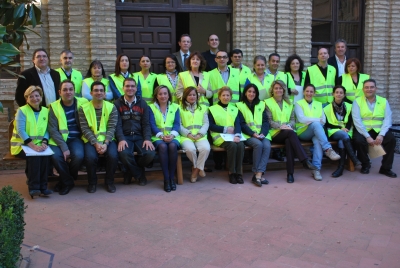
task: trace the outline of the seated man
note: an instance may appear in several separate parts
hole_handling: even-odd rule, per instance
[[[116,143],[113,139],[118,118],[117,110],[113,104],[105,101],[105,85],[99,81],[92,82],[90,93],[92,97],[91,101],[83,105],[79,110],[79,118],[82,134],[83,134],[82,138],[85,143],[84,147],[85,155],[85,159],[89,184],[86,190],[90,193],[96,192],[97,180],[97,176],[96,172],[99,155],[105,155],[107,159],[106,166],[105,187],[108,192],[113,193],[117,190],[114,185],[114,174],[117,168],[118,156]]]
[[[155,154],[154,147],[151,141],[151,131],[149,117],[149,108],[146,102],[140,97],[135,95],[137,90],[135,80],[132,78],[127,78],[124,80],[123,87],[124,95],[122,96],[114,102],[116,108],[118,112],[118,121],[116,131],[116,137],[118,141],[118,153],[121,161],[127,170],[124,176],[124,184],[130,184],[132,176],[139,181],[139,185],[143,186],[147,184],[147,180],[145,176],[145,168],[154,158]],[[140,159],[137,163],[133,154],[137,150]]]
[[[394,136],[389,130],[392,123],[392,113],[388,101],[384,98],[376,95],[377,87],[374,79],[369,79],[364,81],[363,87],[364,97],[356,98],[353,103],[352,110],[353,121],[355,127],[353,137],[358,159],[362,162],[361,174],[368,174],[371,166],[369,157],[368,156],[368,146],[373,146],[382,145],[382,146],[386,153],[383,157],[381,167],[378,173],[394,178],[398,177],[395,173],[391,171],[394,158],[394,151],[396,143]]]
[[[71,80],[63,80],[60,85],[59,94],[61,98],[50,105],[48,129],[50,136],[49,144],[54,153],[51,157],[54,166],[59,174],[59,181],[54,190],[59,192],[60,195],[66,195],[74,186],[74,180],[76,180],[78,175],[78,171],[84,159],[84,144],[81,138],[81,132],[78,117],[78,110],[84,103],[88,103],[86,99],[74,97],[75,93],[74,85]]]

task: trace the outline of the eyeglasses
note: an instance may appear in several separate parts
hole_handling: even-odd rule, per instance
[[[228,56],[217,56],[216,59],[228,59]]]
[[[96,92],[101,92],[99,93],[104,92],[106,91],[103,89],[94,89],[91,91]]]

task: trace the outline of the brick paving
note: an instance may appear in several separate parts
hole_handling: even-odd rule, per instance
[[[149,185],[142,187],[135,184],[123,185],[121,178],[116,181],[117,192],[113,194],[107,193],[100,183],[96,193],[90,195],[86,191],[86,182],[82,181],[66,196],[61,196],[56,193],[47,198],[30,199],[22,170],[4,171],[0,176],[0,187],[9,184],[23,195],[27,206],[25,236],[23,249],[39,244],[41,251],[31,252],[31,268],[46,267],[202,267],[311,267],[315,268],[332,267],[385,267],[389,268],[400,267],[400,178],[392,179],[379,174],[380,160],[373,160],[371,173],[367,175],[347,171],[339,178],[329,177],[336,165],[329,162],[323,165],[323,182],[313,181],[310,171],[299,168],[295,171],[295,184],[286,184],[285,170],[269,169],[265,177],[270,181],[269,185],[259,188],[250,183],[251,173],[245,173],[245,185],[230,185],[225,171],[209,173],[194,184],[189,182],[189,164],[185,162],[184,185],[178,185],[176,192],[166,193],[162,189],[161,171],[148,172]],[[400,155],[395,155],[395,163],[393,171],[400,175]]]

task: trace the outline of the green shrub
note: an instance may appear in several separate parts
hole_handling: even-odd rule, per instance
[[[24,228],[25,224],[24,219],[25,208],[23,199],[19,193],[13,190],[11,186],[5,186],[0,191],[0,267],[15,267],[20,255],[21,246],[24,236]]]

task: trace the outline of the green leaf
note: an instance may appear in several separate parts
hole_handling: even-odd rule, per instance
[[[2,68],[4,69],[3,70],[7,72],[13,76],[16,77],[25,78],[25,77],[18,74],[7,69]]]
[[[16,32],[13,32],[13,40],[12,42],[14,46],[18,48],[19,47],[21,46],[23,41],[23,37],[20,33]]]
[[[5,65],[11,62],[13,59],[10,57],[2,55],[0,55],[0,63],[1,65]]]
[[[30,20],[30,24],[31,24],[33,28],[35,28],[37,24],[36,20],[35,11],[34,13],[34,8],[30,5],[28,5],[28,8],[27,8]]]
[[[8,43],[2,43],[4,44],[0,44],[0,55],[9,56],[15,56],[21,53],[20,52],[16,47],[15,48],[12,44]]]
[[[14,22],[13,29],[16,30],[20,28],[22,25],[23,27],[23,25],[25,21],[25,17],[21,17],[14,20]]]
[[[37,7],[36,6],[36,5],[32,3],[32,5],[34,12],[35,16],[36,24],[42,24],[41,19],[41,10]]]
[[[6,27],[2,25],[0,25],[0,38],[2,38],[6,33],[7,35]]]
[[[13,14],[13,18],[16,20],[22,17],[25,17],[25,12],[26,12],[25,8],[25,4],[21,4],[17,6],[14,10]]]

